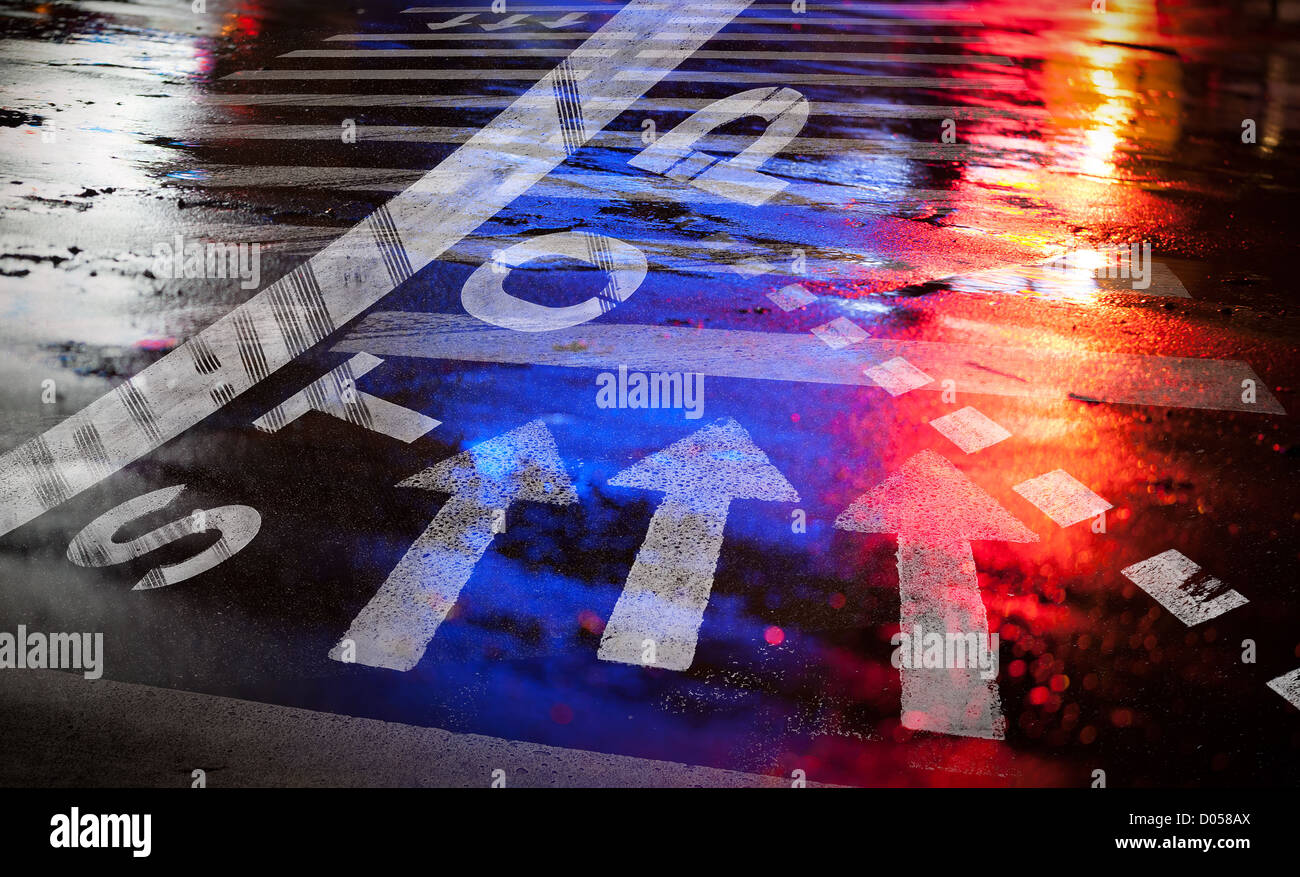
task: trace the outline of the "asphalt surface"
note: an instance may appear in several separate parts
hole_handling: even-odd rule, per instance
[[[559,166],[392,289],[357,288],[373,306],[182,433],[0,536],[0,630],[102,631],[106,681],[3,682],[4,737],[27,742],[0,759],[0,783],[182,784],[221,747],[231,784],[486,784],[502,752],[527,771],[531,743],[549,748],[532,773],[544,784],[727,784],[762,775],[853,785],[1092,785],[1101,769],[1109,786],[1295,786],[1300,708],[1266,684],[1300,667],[1296,412],[1300,320],[1293,297],[1298,5],[1111,2],[1107,11],[1010,3],[844,4],[754,4]],[[188,355],[196,334],[327,248],[441,163],[620,8],[588,3],[404,12],[402,4],[218,3],[1,3],[0,450],[19,449],[157,361]],[[985,734],[926,731],[889,656],[909,592],[899,527],[836,524],[855,501],[928,451],[948,461],[1037,541],[970,535],[961,493],[906,492],[879,516],[895,525],[916,496],[914,578],[960,566],[967,537],[986,626],[1001,637],[995,691],[1005,729]],[[664,494],[619,474],[698,431],[734,420],[799,498],[766,483],[730,501],[693,654],[684,669],[601,660],[602,639],[641,563]],[[455,603],[409,671],[330,659],[331,651],[433,521],[452,521],[448,491],[398,483],[536,420],[551,436],[574,502],[518,501],[472,564]],[[645,254],[645,281],[593,319],[552,333],[496,328],[468,313],[461,291],[475,269],[523,238],[577,232],[616,238]],[[631,166],[651,120],[660,136],[707,103],[766,85],[794,88],[811,102],[806,125],[760,169],[787,186],[757,206]],[[137,496],[181,483],[185,498],[116,532],[120,544],[199,509],[247,505],[261,517],[253,540],[215,568],[163,589],[131,590],[152,569],[192,557],[218,540],[211,529],[111,566],[75,566],[67,546],[95,518]],[[383,359],[355,388],[440,422],[410,443],[313,411],[270,434],[252,422],[359,352]],[[598,374],[637,371],[704,373],[702,411],[600,407]],[[260,245],[259,280],[163,276],[155,251],[182,240]],[[511,271],[507,293],[555,309],[607,292],[605,275],[568,258]],[[655,544],[705,568],[726,458],[687,474],[687,534]],[[1179,615],[1121,571],[1173,549],[1213,578]],[[1092,512],[1058,521],[1016,486],[1061,469],[1107,504],[1102,533]],[[341,738],[316,764],[261,745],[230,713],[243,701],[256,723]],[[100,722],[116,744],[166,737],[167,753],[114,772],[88,770]],[[929,422],[969,406],[1010,435],[969,453]],[[1106,252],[1149,243],[1150,285],[1094,275]],[[933,381],[895,396],[863,370],[902,357]],[[718,127],[710,151],[730,155],[765,128],[754,116]],[[1205,619],[1199,606],[1229,590],[1246,601]],[[769,295],[796,284],[807,301],[788,310]],[[414,255],[428,226],[396,225]],[[443,746],[445,771],[410,756]],[[1077,260],[1063,275],[1040,265],[1065,253]]]

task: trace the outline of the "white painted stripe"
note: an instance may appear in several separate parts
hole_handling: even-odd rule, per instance
[[[1074,393],[1105,402],[1286,414],[1248,365],[1239,361],[1048,349],[999,347],[871,338],[845,350],[832,351],[808,333],[778,333],[652,325],[593,323],[572,329],[528,335],[488,326],[466,315],[373,312],[333,348],[340,351],[451,360],[546,365],[605,370],[623,364],[640,371],[692,371],[714,376],[861,386],[876,385],[864,372],[864,365],[902,356],[927,373],[954,380],[957,392],[1061,400]],[[1258,386],[1257,403],[1241,402],[1241,380],[1253,379]],[[936,382],[926,386],[935,392],[942,387]]]
[[[1293,706],[1300,710],[1300,668],[1270,680],[1266,683],[1269,688],[1284,698]]]
[[[857,43],[872,42],[902,43],[967,44],[971,40],[978,40],[978,36],[935,35],[900,33],[877,34],[811,33],[747,33],[721,33],[713,39],[720,42],[781,42]],[[530,42],[541,41],[573,41],[585,38],[588,34],[573,32],[511,32],[502,33],[465,32],[455,33],[436,32],[360,33],[339,34],[326,38],[324,42],[402,42],[424,41],[447,42],[510,41]],[[664,33],[650,39],[638,41],[641,45],[668,43],[683,35]]]
[[[585,19],[586,16],[582,14],[572,13],[556,19],[548,21],[544,20],[540,21],[542,25],[550,29],[567,28]]]
[[[760,258],[749,258],[733,263],[724,265],[727,269],[743,277],[753,277],[769,273],[775,273],[778,269],[772,263]],[[721,198],[719,203],[724,203],[729,200],[724,196],[713,196]],[[773,199],[767,203],[780,204],[779,200]]]
[[[839,317],[829,322],[818,326],[811,329],[812,334],[833,350],[843,349],[864,340],[868,337],[868,333],[850,320],[844,317]]]
[[[822,52],[798,52],[722,51],[700,50],[690,57],[699,60],[813,62],[935,64],[981,64],[1010,67],[1014,62],[1006,56],[981,54]],[[562,47],[543,48],[529,47],[516,47],[507,49],[472,48],[468,49],[309,49],[286,52],[277,57],[292,59],[305,58],[367,58],[371,59],[477,57],[564,57],[567,51]],[[645,49],[637,57],[647,58],[660,57],[672,49]],[[593,57],[588,53],[575,53],[574,57]]]
[[[1058,469],[1017,484],[1012,488],[1061,527],[1067,527],[1093,517],[1113,507],[1111,503],[1099,496],[1062,469]]]
[[[217,106],[289,106],[302,107],[335,106],[439,108],[449,109],[492,109],[510,106],[547,106],[552,101],[549,96],[463,95],[351,94],[209,94],[200,98],[203,102]],[[1019,119],[1042,115],[1042,111],[1024,107],[1000,109],[971,106],[847,103],[810,101],[810,115],[847,118],[926,118],[982,119],[991,118]],[[716,103],[707,99],[681,98],[650,98],[638,102],[638,108],[646,111],[693,112]],[[601,100],[593,99],[583,105],[600,108]],[[728,102],[725,98],[717,102],[720,111],[726,109]]]
[[[1019,79],[980,79],[956,77],[926,77],[861,74],[767,73],[725,71],[673,71],[666,74],[651,70],[625,69],[613,74],[614,81],[653,84],[660,81],[679,82],[703,82],[719,84],[768,84],[774,79],[788,85],[836,85],[862,87],[988,89],[1021,90],[1027,86]],[[549,69],[483,69],[280,69],[235,71],[222,79],[244,81],[285,81],[292,80],[329,81],[422,80],[443,81],[536,81],[549,74]],[[591,70],[579,69],[574,72],[580,82],[590,74]],[[582,62],[587,63],[594,59],[584,58]]]
[[[1249,602],[1246,598],[1216,578],[1206,573],[1195,563],[1174,548],[1123,569],[1121,573],[1153,598],[1189,628],[1222,615]]]
[[[865,375],[892,396],[898,396],[933,382],[933,378],[913,365],[903,357],[895,357],[879,363],[864,370]]]
[[[318,411],[409,444],[438,426],[440,421],[356,389],[356,379],[382,364],[382,360],[367,353],[359,353],[254,421],[254,425],[265,432],[274,433],[310,411]]]
[[[724,418],[623,470],[608,482],[611,486],[656,491],[666,494],[651,519],[648,532],[604,631],[597,655],[601,660],[684,671],[691,666],[717,566],[730,504],[735,498],[798,503],[799,495],[735,420]]]
[[[793,15],[789,17],[757,17],[739,16],[734,23],[742,25],[797,25],[801,27],[830,26],[840,27],[849,26],[888,26],[963,27],[975,29],[983,26],[982,22],[971,20],[956,20],[948,18],[873,18],[828,17]],[[703,23],[702,19],[690,17],[673,20],[675,25]],[[696,7],[698,11],[708,11],[707,8]]]
[[[861,63],[948,64],[980,64],[1000,66],[1014,66],[1011,58],[1002,55],[974,54],[903,53],[780,52],[700,50],[692,55],[692,59],[742,61],[772,61],[798,63],[810,61]],[[648,49],[641,52],[639,56],[644,58],[655,57],[671,49]],[[773,78],[781,78],[775,72]]]
[[[767,294],[768,298],[780,307],[783,311],[789,312],[805,306],[815,301],[817,297],[807,291],[802,285],[796,283],[787,285],[779,290]]]
[[[976,452],[1006,439],[1012,435],[1009,431],[970,405],[956,411],[930,421],[930,425],[968,454]]]
[[[532,132],[537,146],[530,154],[500,153],[471,141],[301,266],[136,376],[51,430],[0,457],[0,536],[77,494],[194,425],[303,352],[289,326],[308,327],[301,336],[310,347],[378,301],[417,270],[438,257],[568,158],[572,149],[632,105],[656,79],[650,69],[636,82],[614,78],[633,61],[638,45],[632,41],[607,42],[607,33],[629,33],[649,37],[680,25],[677,19],[691,8],[690,0],[676,0],[673,14],[649,11],[633,0],[592,37],[588,48],[623,47],[613,58],[592,60],[592,74],[574,84],[570,65],[563,65],[529,90],[530,97],[553,95],[551,107],[509,108],[484,129],[485,141],[499,131]],[[696,36],[682,43],[680,57],[664,59],[656,68],[661,76],[702,45],[750,2],[738,0],[727,11],[687,29]],[[86,465],[84,448],[90,444],[107,449],[107,457],[92,467]],[[560,99],[577,101],[561,119]],[[605,101],[598,109],[587,105],[588,96]],[[572,111],[582,109],[576,124]]]
[[[161,21],[182,21],[184,25],[174,28],[181,33],[188,33],[195,25],[195,14],[190,5],[164,4],[137,2],[129,4],[117,2],[95,2],[95,0],[80,0],[76,5],[76,11],[82,14],[89,13],[113,17],[143,17]],[[39,16],[40,20],[48,22],[49,11],[44,11]]]
[[[974,148],[970,145],[867,138],[829,138],[795,137],[781,149],[780,154],[882,155],[939,158],[964,158],[972,153],[995,154],[1003,151]],[[297,125],[259,124],[255,125],[197,125],[187,131],[187,139],[194,141],[216,139],[314,140],[340,142],[339,125]],[[360,126],[355,129],[358,142],[464,143],[476,135],[480,129],[468,127]],[[602,131],[587,141],[592,146],[638,150],[645,149],[640,129]],[[707,134],[694,143],[695,149],[739,152],[755,142],[754,136]],[[329,184],[345,178],[351,173],[375,174],[382,171],[397,174],[422,173],[416,169],[352,168],[332,167],[310,167],[309,172],[322,174],[321,182]],[[524,145],[526,141],[506,133],[492,141],[494,145]],[[243,166],[205,166],[205,171],[230,172]],[[254,169],[260,174],[267,166],[257,165]],[[301,165],[285,167],[288,173]]]
[[[822,4],[808,3],[804,13],[792,13],[792,21],[800,21],[804,15],[811,16],[817,12],[876,11],[893,11],[901,13],[935,13],[974,12],[977,7],[945,3],[865,3],[855,2],[850,10],[840,4]],[[552,5],[518,5],[512,1],[509,5],[509,12],[544,13],[577,12],[615,12],[619,7],[610,3],[567,3]],[[416,6],[401,10],[401,14],[447,14],[467,12],[484,12],[481,6]],[[791,3],[753,3],[746,11],[766,10],[778,11],[791,11]],[[697,10],[711,10],[723,7],[713,2],[698,2],[693,8]],[[662,0],[655,0],[649,8],[667,8]],[[741,22],[749,20],[743,15],[738,17]]]

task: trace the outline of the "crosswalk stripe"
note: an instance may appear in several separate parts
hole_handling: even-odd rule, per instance
[[[986,155],[1021,154],[1027,150],[987,148],[970,144],[904,141],[891,139],[798,137],[789,141],[780,152],[785,155],[810,155],[861,156],[876,154],[934,159],[965,158],[974,152]],[[336,125],[265,125],[198,125],[189,130],[189,140],[301,140],[340,141],[340,127]],[[356,128],[357,142],[433,143],[458,144],[466,142],[477,134],[480,129],[467,127],[367,126]],[[630,149],[639,151],[645,148],[642,130],[630,131],[607,130],[589,139],[587,144],[609,149]],[[738,152],[754,142],[753,136],[712,134],[698,139],[694,148],[707,151],[718,150]],[[493,145],[527,147],[520,138],[503,137]],[[381,169],[332,168],[320,170],[331,172],[362,170],[373,172]],[[396,173],[402,173],[401,169],[389,169]]]
[[[711,192],[663,177],[597,173],[553,173],[534,185],[525,198],[608,201],[617,200],[702,204],[734,203],[728,196]],[[301,185],[341,190],[399,191],[405,188],[419,172],[381,169],[280,166],[235,166],[228,168],[211,168],[203,178],[189,180],[187,184],[210,188],[238,187],[256,188]],[[832,209],[842,209],[851,205],[856,213],[893,215],[900,200],[933,202],[951,200],[959,195],[951,190],[927,190],[893,187],[875,189],[865,186],[796,181],[770,199],[772,204]],[[499,152],[509,152],[510,147],[494,144],[491,148]]]
[[[981,54],[822,52],[702,51],[695,52],[691,57],[697,60],[807,62],[938,64],[982,64],[1011,67],[1014,62],[1008,56]],[[569,52],[563,47],[540,48],[520,47],[505,49],[396,49],[306,49],[287,52],[277,57],[292,59],[311,58],[364,58],[380,60],[401,58],[502,57],[595,57],[589,53]],[[645,49],[637,57],[657,57],[671,49]]]
[[[917,13],[932,13],[975,12],[976,6],[962,6],[946,3],[864,3],[854,2],[853,11],[893,11]],[[568,3],[552,5],[520,5],[510,2],[508,12],[515,13],[615,12],[620,7],[607,3]],[[481,6],[416,6],[401,10],[401,14],[454,14],[470,12],[484,12]],[[822,4],[808,4],[806,13],[793,13],[792,21],[798,21],[800,16],[825,11],[847,11],[842,6]],[[788,3],[755,3],[747,7],[747,12],[759,10],[770,11],[788,11],[792,6]],[[697,10],[711,10],[722,8],[718,3],[699,2],[692,7]],[[740,15],[737,20],[744,21],[747,17]],[[651,8],[656,8],[656,4],[651,4]]]
[[[1013,490],[1029,501],[1061,527],[1071,526],[1113,508],[1113,504],[1101,497],[1061,468],[1014,485]]]
[[[813,26],[825,26],[840,27],[853,26],[946,27],[967,27],[976,28],[984,26],[982,21],[967,19],[937,18],[843,17],[828,17],[793,15],[789,17],[736,17],[735,24],[772,26],[777,25],[806,27]],[[699,19],[693,18],[678,19],[677,24],[695,23]]]
[[[1062,401],[1077,391],[1103,402],[1280,414],[1286,413],[1247,364],[1239,361],[1048,349],[1024,349],[918,341],[869,338],[842,350],[831,350],[809,333],[777,333],[685,327],[590,323],[573,329],[531,334],[496,328],[464,315],[382,312],[372,313],[332,349],[343,352],[369,351],[373,355],[607,369],[622,364],[639,371],[692,371],[714,376],[872,387],[876,383],[863,372],[864,366],[901,356],[927,375],[953,380],[957,392]],[[1242,402],[1241,383],[1249,378],[1258,386],[1256,403]],[[926,390],[940,391],[941,381],[933,381]]]
[[[203,102],[216,106],[284,106],[307,107],[334,106],[469,109],[500,109],[519,102],[521,107],[550,105],[552,98],[513,98],[507,95],[315,94],[223,94],[206,96]],[[853,103],[810,101],[810,115],[850,118],[910,119],[914,118],[937,119],[951,118],[961,120],[997,118],[1015,119],[1042,116],[1043,110],[1025,107],[1003,109],[973,106]],[[691,112],[716,103],[706,98],[649,98],[638,103],[638,108],[645,111]],[[586,107],[599,107],[603,103],[598,99],[583,101]],[[726,108],[726,99],[717,102],[720,108]]]
[[[768,84],[774,79],[789,85],[835,85],[855,87],[990,89],[1023,90],[1027,85],[1017,78],[983,79],[956,77],[925,77],[864,74],[780,73],[722,71],[674,71],[661,76],[656,72],[625,68],[613,76],[614,81],[644,83],[664,81],[675,82],[704,82],[716,84]],[[550,74],[550,69],[281,69],[237,71],[226,76],[224,80],[247,81],[428,80],[445,81],[536,81]],[[581,78],[588,71],[578,70],[576,74]]]
[[[351,33],[339,34],[324,38],[324,42],[465,42],[494,41],[531,42],[538,41],[577,41],[585,38],[588,34],[571,31],[520,32],[419,32]],[[772,42],[776,43],[803,42],[841,42],[860,43],[864,42],[964,44],[971,40],[978,40],[979,36],[913,34],[905,33],[874,34],[816,33],[760,33],[744,32],[740,33],[721,33],[714,38],[714,42]],[[653,39],[642,41],[646,45],[674,42],[682,34],[662,34]]]
[[[1186,626],[1191,627],[1220,616],[1249,602],[1245,597],[1203,570],[1197,564],[1175,549],[1171,549],[1160,554],[1122,569],[1121,573],[1158,602]]]
[[[744,276],[765,273],[792,277],[785,262],[768,263],[757,273],[749,268],[774,256],[770,247],[737,240],[724,245],[707,240],[652,237],[626,238],[646,255],[650,269],[698,276],[715,276],[719,267],[728,267],[732,258],[744,259],[734,265]],[[263,188],[287,179],[286,185],[335,185],[341,190],[398,191],[420,173],[414,170],[277,167],[264,168],[265,176],[249,176],[251,169],[241,166],[216,167],[207,181],[187,181],[199,185]],[[252,242],[287,253],[309,253],[345,233],[346,227],[334,226],[278,224],[274,226],[251,226],[234,223],[209,226],[212,237],[233,242]],[[862,280],[863,265],[879,255],[868,249],[821,248],[821,254],[808,254],[806,270],[797,276],[815,277],[824,282]],[[448,249],[441,259],[476,266],[489,259],[493,251],[511,245],[514,240],[484,235],[470,237]],[[1093,293],[1189,297],[1178,282],[1167,285],[1158,282],[1166,266],[1153,262],[1151,287],[1141,291],[1106,285],[1111,281],[1097,281]],[[1001,332],[1004,327],[956,318],[942,318],[945,326],[978,335]],[[1028,278],[1013,286],[981,285],[979,294],[1015,294]],[[855,206],[866,215],[890,216],[892,211],[864,201]],[[325,169],[337,175],[333,182],[320,180]],[[954,289],[963,289],[951,276],[943,281]],[[890,196],[883,203],[895,203],[897,199]],[[1019,266],[1031,273],[1034,266]]]
[[[982,64],[1002,66],[1013,66],[1014,62],[1008,56],[983,54],[897,53],[829,52],[777,52],[702,50],[693,54],[692,59],[739,61],[783,61],[792,63],[810,61],[854,63],[966,64]],[[648,49],[640,52],[639,57],[658,57],[660,52],[671,51],[666,49]]]

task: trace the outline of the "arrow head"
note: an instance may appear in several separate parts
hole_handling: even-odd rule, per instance
[[[1039,538],[943,456],[930,449],[914,455],[899,469],[870,491],[857,499],[835,522],[835,528],[859,532],[895,534],[901,538],[937,543],[967,542],[977,540],[1036,542]]]
[[[564,505],[576,502],[577,497],[557,450],[552,435],[541,420],[535,420],[521,427],[486,441],[400,482],[398,487],[413,487],[476,498],[485,506],[503,508],[518,500]]]
[[[753,442],[747,431],[732,418],[722,418],[685,438],[625,469],[609,481],[609,485],[659,491],[674,496],[705,501],[722,497],[728,499],[757,499],[792,502],[799,501],[798,493]]]

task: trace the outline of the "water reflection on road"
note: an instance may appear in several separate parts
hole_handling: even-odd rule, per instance
[[[1140,783],[1278,782],[1295,769],[1295,717],[1238,658],[1243,636],[1269,643],[1278,673],[1294,664],[1295,509],[1278,486],[1295,479],[1295,432],[1282,418],[1231,410],[1098,403],[1084,396],[916,392],[893,399],[876,388],[709,377],[706,417],[736,416],[801,495],[809,530],[796,537],[786,507],[762,502],[733,508],[695,663],[687,674],[596,663],[595,649],[659,496],[607,486],[614,473],[699,427],[676,412],[598,411],[589,372],[568,368],[391,360],[366,389],[427,412],[445,425],[408,450],[314,415],[271,439],[245,435],[255,401],[168,447],[159,470],[255,497],[266,521],[257,589],[230,584],[229,618],[209,618],[217,580],[126,610],[103,588],[105,572],[72,571],[27,545],[0,555],[5,571],[66,589],[69,604],[138,633],[202,624],[207,632],[182,653],[148,636],[116,672],[127,678],[565,745],[865,784],[1084,784],[1098,765]],[[1288,411],[1295,409],[1298,323],[1288,281],[1295,225],[1295,23],[1269,24],[1265,4],[1110,2],[1108,12],[994,0],[886,11],[935,24],[790,27],[736,23],[680,69],[716,74],[716,81],[665,82],[558,171],[377,306],[384,311],[459,313],[463,278],[514,235],[582,229],[631,241],[647,255],[651,276],[609,322],[800,334],[842,316],[874,337],[1083,356],[1098,352],[1246,360]],[[439,49],[461,44],[402,39],[432,33],[397,3],[364,10],[248,0],[193,15],[186,6],[0,3],[3,103],[0,254],[0,443],[8,450],[73,412],[254,294],[231,281],[158,276],[153,248],[174,239],[260,243],[264,279],[278,278],[432,168],[527,85],[518,81],[227,78],[257,69],[550,69],[553,37],[473,40],[472,48],[525,50],[513,56],[279,58],[299,49]],[[977,542],[973,549],[991,629],[1002,637],[1000,692],[1009,727],[1005,742],[940,738],[903,729],[889,641],[899,622],[894,538],[837,532],[830,523],[851,502],[925,448],[940,451],[1043,539],[1034,545]],[[427,464],[541,415],[551,428],[583,502],[572,510],[519,508],[416,671],[365,676],[322,660],[331,642],[443,501],[388,487]],[[725,74],[757,71],[777,86],[798,75],[944,78],[943,84],[794,84],[813,105],[801,138],[764,167],[789,185],[770,205],[752,209],[630,169],[647,118],[663,133],[695,107],[743,89]],[[1253,601],[1236,615],[1186,630],[1118,572],[1172,546],[1224,577]],[[1103,534],[1086,523],[1059,528],[1011,487],[1060,468],[1112,503]],[[969,403],[1013,436],[976,454],[957,451],[928,422]],[[573,304],[598,286],[586,271],[530,272],[514,293],[548,304]],[[1149,242],[1159,267],[1148,289],[1095,273],[1115,247]],[[888,62],[869,53],[983,54],[1006,62]],[[816,299],[787,313],[766,297],[796,280]],[[721,129],[723,154],[762,129],[753,118]],[[50,517],[74,534],[105,503]],[[34,401],[50,373],[61,382],[55,411]],[[296,388],[284,376],[255,403],[277,402]],[[818,15],[867,15],[848,1],[818,6]],[[230,668],[230,643],[265,660]],[[1077,257],[1072,273],[1043,268],[1064,253]],[[1262,730],[1246,743],[1233,730],[1246,721]],[[1258,142],[1242,143],[1243,121],[1252,119]],[[842,61],[781,53],[843,52]],[[288,572],[277,554],[306,557]],[[359,142],[338,136],[351,119]]]

